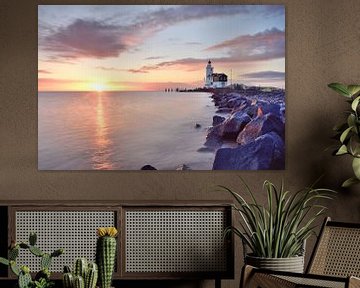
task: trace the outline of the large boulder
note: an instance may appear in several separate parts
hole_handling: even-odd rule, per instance
[[[258,106],[254,104],[249,103],[251,104],[247,104],[242,108],[243,107],[239,108],[244,112],[248,114],[251,118],[256,117],[258,110]]]
[[[222,126],[221,124],[210,128],[208,131],[204,145],[205,146],[213,149],[221,147],[222,143],[223,145],[222,134]]]
[[[222,123],[226,118],[221,116],[216,115],[214,116],[213,117],[213,121],[212,126],[216,126]]]
[[[232,98],[227,101],[227,105],[225,105],[229,108],[234,108],[240,106],[242,102],[242,100],[237,97],[233,97],[235,98]]]
[[[246,113],[241,112],[243,111],[239,111],[234,113],[227,119],[222,123],[222,134],[221,132],[222,137],[228,139],[232,140],[236,140],[237,137],[240,132],[251,120],[250,116]]]
[[[141,170],[158,170],[156,168],[151,165],[147,165],[149,164],[146,165],[142,167],[141,166]]]
[[[284,140],[285,126],[282,120],[277,116],[271,113],[264,115],[260,115],[255,118],[249,122],[239,134],[236,140],[238,144],[244,145],[249,143],[253,141],[258,137],[267,133],[274,132],[278,134]]]
[[[241,145],[236,148],[222,148],[217,150],[213,166],[213,170],[276,170],[285,169],[285,151],[284,142],[278,134],[274,132],[270,132],[257,138],[256,140],[245,145]]]
[[[280,108],[281,108],[279,104],[268,103],[264,101],[258,101],[257,106],[261,108],[263,114],[267,114],[269,113],[280,116],[281,115]]]

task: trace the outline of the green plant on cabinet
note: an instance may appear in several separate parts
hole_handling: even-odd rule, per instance
[[[99,288],[111,288],[112,277],[114,269],[116,254],[116,245],[117,247],[116,237],[118,233],[117,229],[114,227],[102,227],[97,229],[97,234],[98,236],[96,248],[96,260],[98,265],[99,271]]]
[[[334,127],[334,131],[337,133],[337,137],[339,141],[339,144],[337,148],[334,152],[334,155],[338,156],[343,155],[349,155],[353,158],[352,161],[352,167],[354,176],[350,178],[343,182],[342,187],[348,187],[352,185],[360,183],[360,108],[359,104],[360,100],[360,85],[346,85],[339,83],[332,83],[327,86],[348,99],[346,100],[350,105],[350,110],[346,112],[348,113],[346,122],[340,124]]]
[[[246,201],[244,197],[240,194],[227,187],[219,186],[224,190],[230,193],[234,198],[236,202],[233,207],[240,217],[239,227],[228,227],[225,232],[226,234],[231,232],[240,237],[245,245],[249,247],[253,256],[267,258],[286,258],[302,255],[304,242],[314,233],[316,225],[314,224],[319,217],[324,214],[326,207],[318,203],[318,200],[331,199],[335,191],[328,189],[316,189],[311,187],[302,189],[295,193],[285,190],[283,184],[278,188],[268,180],[264,181],[263,187],[266,191],[267,197],[267,201],[266,206],[259,203],[254,194],[246,183],[241,179],[244,185],[246,194],[250,197],[251,201]]]
[[[18,277],[18,288],[48,288],[53,286],[54,284],[50,279],[51,274],[49,269],[53,258],[59,256],[63,254],[63,249],[58,249],[51,253],[51,254],[43,252],[41,249],[36,246],[37,238],[36,233],[30,233],[29,240],[29,244],[22,242],[18,243],[14,242],[11,245],[8,252],[8,259],[0,257],[0,263],[5,265],[10,266],[11,271]],[[28,266],[19,266],[16,262],[20,249],[25,249],[34,255],[40,258],[40,265],[41,269],[35,276],[34,281],[30,274],[30,270]]]
[[[70,267],[66,266],[64,267],[63,280],[63,288],[95,288],[98,278],[98,268],[96,263],[89,262],[84,258],[79,258],[75,261],[74,265],[73,274],[71,271]]]

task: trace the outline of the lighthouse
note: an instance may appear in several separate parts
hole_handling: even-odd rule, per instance
[[[206,74],[205,87],[208,88],[212,87],[213,83],[213,68],[211,64],[211,61],[209,60],[207,65],[206,68]]]
[[[214,73],[214,69],[211,64],[211,61],[209,60],[207,65],[206,67],[205,84],[205,88],[222,88],[226,87],[227,83],[227,75],[223,73]]]

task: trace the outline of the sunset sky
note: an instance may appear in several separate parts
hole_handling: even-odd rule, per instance
[[[192,5],[188,6],[172,5],[129,5],[100,5],[96,6],[84,5],[38,5],[38,91],[147,90],[162,90],[168,87],[190,88],[204,86],[205,66],[210,58],[216,72],[223,72],[232,77],[232,82],[250,85],[285,87],[285,10],[283,5]]]

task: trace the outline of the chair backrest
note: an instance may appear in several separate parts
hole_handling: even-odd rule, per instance
[[[360,223],[351,223],[333,222],[330,218],[326,218],[322,228],[312,256],[307,269],[307,273],[322,275],[337,276],[353,276],[360,277]]]

